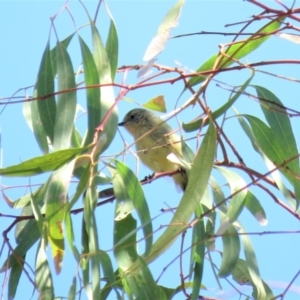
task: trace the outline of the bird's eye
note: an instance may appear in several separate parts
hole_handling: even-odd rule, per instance
[[[134,119],[134,115],[131,115],[130,118],[131,120]]]

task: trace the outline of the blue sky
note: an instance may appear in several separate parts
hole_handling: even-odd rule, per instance
[[[64,1],[0,1],[1,71],[1,79],[0,97],[9,97],[15,94],[23,99],[27,92],[24,88],[34,85],[43,51],[48,40],[51,26],[50,18],[57,14],[64,5]],[[116,22],[119,38],[119,66],[141,64],[144,53],[162,20],[175,1],[108,1],[106,1]],[[224,27],[224,25],[250,19],[252,15],[260,13],[260,9],[244,1],[191,1],[187,0],[180,17],[178,27],[172,30],[172,35],[202,31],[235,32],[239,30],[239,26]],[[274,289],[278,292],[290,281],[299,269],[300,265],[295,259],[298,255],[298,234],[276,234],[274,235],[250,236],[255,248],[262,277]],[[1,159],[3,167],[15,164],[41,154],[33,135],[25,121],[22,112],[22,104],[0,106],[1,114],[0,119],[2,155]],[[194,71],[207,59],[218,51],[218,45],[230,41],[230,37],[219,35],[198,35],[169,41],[165,50],[158,58],[157,63],[174,67],[181,66]],[[262,228],[249,213],[243,212],[241,220],[248,232],[256,232],[285,230],[290,231],[298,229],[299,222],[277,205],[265,194],[253,188],[267,213],[268,225]],[[161,208],[173,207],[177,205],[182,195],[177,192],[167,177],[156,181],[144,187],[145,194],[153,217],[159,215]],[[278,37],[272,37],[263,46],[242,61],[247,62],[255,62],[279,59],[299,59],[299,46]],[[286,80],[257,73],[253,82],[269,89],[281,99],[286,106],[299,110],[299,84]],[[168,112],[174,109],[176,100],[182,89],[182,84],[175,83],[134,90],[127,95],[139,105],[160,94],[165,96]],[[227,123],[227,131],[231,131],[232,142],[240,149],[246,162],[252,163],[259,170],[265,170],[260,157],[249,152],[251,145],[233,119]],[[98,223],[101,249],[110,250],[112,245],[108,237],[112,235],[114,204],[109,204],[98,209]],[[76,272],[76,265],[68,249],[61,274],[54,277],[57,296],[66,296],[73,276]],[[209,290],[206,294],[224,299],[239,299],[235,291],[222,279],[224,294],[220,291],[207,262],[203,283]],[[15,200],[26,192],[26,188],[17,188],[16,186],[40,183],[44,176],[30,179],[2,178],[2,184],[6,186],[15,186],[6,193]],[[59,38],[63,39],[75,30],[69,14],[64,9],[54,21]],[[230,93],[212,82],[206,95],[212,110],[228,99]],[[240,85],[251,75],[247,70],[220,74],[215,78],[230,85]],[[258,103],[249,97],[241,97],[235,106],[239,112],[262,116]],[[154,277],[158,277],[162,271],[162,266],[166,267],[179,252],[180,242],[173,245],[173,250],[151,265]],[[175,286],[180,284],[178,259],[163,274],[160,285]],[[299,78],[297,65],[288,65],[268,66],[263,69],[290,78]],[[78,1],[71,1],[68,6],[78,28],[88,22],[86,15]],[[29,299],[34,288],[23,275],[17,299]],[[70,48],[74,69],[78,69],[81,62],[78,41],[74,38]],[[100,32],[106,40],[108,19],[102,8],[97,24]],[[119,152],[124,147],[118,132],[114,141],[104,155],[111,155]],[[286,299],[298,299],[300,292],[300,279],[296,279]],[[136,105],[123,100],[118,107],[120,119]],[[154,230],[164,226],[173,215],[163,214],[154,221]],[[197,115],[197,109],[190,109],[178,116],[181,122],[187,122]],[[2,198],[1,213],[16,215],[20,213],[8,208]],[[83,1],[92,16],[97,5],[97,1]],[[137,82],[136,72],[131,72],[126,79],[127,84],[133,84]],[[142,178],[152,172],[140,165],[138,177]],[[11,219],[1,217],[2,231],[9,226]],[[80,232],[81,215],[75,215],[73,224],[78,224],[76,232]],[[125,162],[135,170],[135,160],[129,154]],[[299,128],[299,119],[294,117],[291,121],[294,128]],[[122,134],[128,143],[132,143],[132,138],[121,129]],[[79,103],[84,106],[84,92],[78,94]],[[36,252],[31,251],[27,258],[32,264]],[[85,121],[78,120],[79,129],[84,132]],[[50,39],[52,48],[55,44],[55,36],[52,29]],[[89,42],[89,29],[80,30]],[[184,103],[190,95],[184,95],[180,100],[180,104]],[[7,249],[1,256],[1,264],[6,259]],[[174,119],[170,123],[175,129],[179,125]],[[0,278],[2,284],[5,279],[5,274],[1,273]],[[213,253],[215,260],[219,262],[219,254]],[[121,82],[122,74],[117,76],[117,81]],[[191,147],[195,150],[195,142],[190,142]],[[276,5],[271,1],[264,1],[270,5]],[[220,184],[226,182],[219,176]],[[292,1],[284,1],[288,6]],[[9,237],[13,242],[13,233]],[[80,243],[80,234],[76,238]],[[299,146],[299,136],[296,137]],[[191,135],[185,134],[186,139]],[[29,96],[32,90],[28,89]],[[283,198],[278,192],[278,197]]]

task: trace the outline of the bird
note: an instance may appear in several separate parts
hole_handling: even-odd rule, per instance
[[[188,181],[187,173],[185,169],[175,162],[168,159],[167,156],[173,153],[177,158],[182,159],[181,139],[167,123],[153,113],[145,109],[137,108],[129,111],[118,125],[123,127],[134,137],[137,154],[143,163],[155,173],[181,170],[172,176],[175,183],[182,191],[185,191]]]

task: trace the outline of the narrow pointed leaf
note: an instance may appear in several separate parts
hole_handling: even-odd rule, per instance
[[[238,217],[244,207],[245,198],[248,191],[245,188],[246,184],[242,178],[237,174],[225,168],[216,166],[215,168],[225,177],[230,187],[230,193],[232,194],[236,193],[230,200],[225,217],[222,220],[219,228],[215,234],[221,234],[227,230],[230,226]]]
[[[134,297],[134,299],[162,299],[158,296],[160,296],[160,289],[155,282],[147,264],[145,262],[139,255],[137,258],[137,263],[138,263],[140,267],[138,272],[128,273],[130,274],[125,274],[125,278],[129,288],[131,291]]]
[[[193,229],[193,246],[192,252],[193,250],[193,256],[195,263],[194,262],[193,276],[194,274],[193,282],[194,282],[193,286],[191,299],[194,300],[199,299],[199,294],[203,276],[205,252],[205,245],[204,241],[206,237],[204,222],[204,218],[202,217],[203,211],[201,203],[196,210],[196,216],[199,220],[195,225]]]
[[[22,274],[25,261],[25,254],[21,259],[18,264],[14,264],[11,269],[9,276],[8,285],[8,299],[14,299],[16,294],[20,279],[20,278]]]
[[[50,52],[52,64],[52,68],[54,76],[58,75],[57,74],[57,46],[55,46]],[[66,38],[60,42],[64,47],[66,49],[67,49],[72,39],[75,34],[76,33],[73,33]]]
[[[267,219],[265,211],[259,201],[256,197],[252,192],[248,190],[247,193],[245,201],[245,206],[256,219],[259,223],[260,225],[265,226],[266,226],[268,222]]]
[[[237,230],[235,228],[233,225],[230,225],[223,235],[222,234],[223,251],[221,264],[218,275],[220,277],[226,277],[231,274],[231,273],[235,266],[239,258],[240,252],[240,242]]]
[[[48,43],[44,52],[39,71],[35,88],[37,97],[40,98],[54,93],[54,76],[52,67],[53,63],[51,60],[51,55],[49,43]],[[36,101],[38,111],[42,126],[50,142],[53,143],[54,132],[54,128],[56,113],[56,104],[54,95],[44,99]],[[33,120],[37,117],[32,114]]]
[[[94,88],[90,88],[86,89],[87,106],[88,128],[88,132],[85,141],[85,145],[92,143],[94,136],[95,132],[95,128],[100,124],[101,113],[100,96],[100,90],[98,86]],[[79,35],[79,40],[81,48],[82,60],[83,64],[85,85],[88,86],[95,85],[99,85],[99,78],[97,68],[92,54],[90,50],[82,38]]]
[[[118,65],[118,47],[119,49],[118,41],[118,37],[116,27],[114,21],[110,15],[111,19],[110,24],[107,41],[106,42],[106,52],[110,63],[111,77],[112,81],[114,81]]]
[[[268,39],[271,35],[264,36],[258,37],[259,34],[267,34],[277,30],[281,26],[283,19],[278,20],[272,20],[266,25],[259,29],[256,33],[245,40],[243,40],[238,43],[234,44],[227,48],[225,52],[230,58],[223,56],[220,60],[219,57],[220,54],[216,54],[206,61],[202,66],[198,68],[196,72],[201,72],[209,70],[213,70],[214,66],[218,69],[225,68],[229,66],[234,63],[234,60],[238,60],[254,51],[255,50]],[[198,77],[193,77],[188,81],[189,86],[193,86],[202,82],[206,79],[206,76],[196,76]],[[217,59],[219,59],[218,63],[217,67],[215,64]]]
[[[39,292],[39,299],[43,299],[48,300],[54,299],[54,290],[52,277],[50,269],[48,264],[47,257],[45,251],[45,244],[44,246],[45,241],[42,239],[39,245],[36,259],[35,274],[35,281],[37,288]]]
[[[116,160],[116,165],[117,171],[121,178],[123,185],[123,187],[126,191],[133,204],[133,205],[136,210],[142,225],[145,240],[146,244],[146,251],[147,255],[151,249],[153,239],[153,235],[151,218],[149,209],[144,195],[143,190],[139,181],[133,172],[124,164]]]
[[[72,281],[68,295],[68,300],[75,300],[76,292],[76,277],[74,277]]]
[[[56,115],[54,129],[54,134],[53,147],[54,151],[65,149],[70,147],[71,136],[73,130],[76,107],[77,102],[76,99],[76,91],[74,91],[76,85],[74,76],[74,72],[71,60],[69,55],[64,46],[59,41],[56,46],[57,58],[57,69],[58,91],[64,92],[58,95]],[[69,90],[69,92],[65,92]]]
[[[92,36],[94,51],[94,58],[96,65],[98,71],[100,84],[111,84],[112,82],[111,69],[107,53],[97,28],[91,19]],[[117,129],[118,117],[118,113],[116,105],[110,112],[109,117],[104,125],[103,129],[98,140],[101,145],[98,145],[98,149],[97,153],[102,153],[109,145],[113,139],[115,135]],[[110,109],[115,105],[115,99],[114,94],[113,87],[108,85],[109,86],[103,86],[100,88],[101,114],[100,118],[102,123],[104,118],[107,114]],[[105,141],[101,142],[101,135],[105,136]]]
[[[128,270],[131,266],[137,259],[136,244],[137,243],[136,238],[136,220],[129,214],[126,218],[114,222],[114,254],[118,264],[119,268],[124,271]],[[128,237],[125,240],[124,237]]]
[[[250,124],[251,128],[259,146],[263,152],[274,165],[279,167],[279,169],[285,176],[294,186],[295,182],[295,176],[289,171],[293,169],[293,161],[289,162],[282,167],[279,166],[292,158],[288,155],[290,154],[285,151],[286,147],[283,148],[279,139],[272,129],[259,119],[253,116],[245,115],[244,116]],[[295,160],[298,161],[298,157],[294,155]],[[297,197],[297,202],[299,205],[299,200]]]
[[[47,135],[43,127],[42,123],[38,109],[37,101],[34,101],[30,102],[24,102],[23,109],[23,114],[26,121],[29,127],[30,127],[34,134],[36,140],[40,148],[43,153],[48,153],[49,151],[49,147],[47,139]],[[33,94],[33,97],[36,98],[37,94],[36,89]]]
[[[285,151],[286,159],[298,156],[298,151],[296,141],[293,132],[288,113],[284,107],[283,103],[270,91],[263,87],[259,86],[254,86],[255,89],[260,102],[261,108],[264,114],[271,129],[276,136],[279,143],[281,147]],[[298,157],[290,162],[289,165],[290,170],[295,174],[299,176],[300,174],[299,159]],[[295,177],[293,184],[295,191],[296,197],[300,202],[300,187],[299,180]],[[291,178],[292,180],[292,173]]]
[[[48,222],[48,240],[51,246],[52,254],[54,260],[54,264],[57,275],[60,273],[61,269],[62,260],[64,255],[64,235],[63,226],[65,215],[65,210],[67,205],[68,193],[68,189],[72,174],[74,166],[75,160],[65,165],[61,168],[53,172],[53,173],[49,181],[48,188],[46,194],[46,218]]]
[[[257,299],[267,299],[266,296],[266,291],[262,280],[259,273],[258,263],[257,262],[255,253],[249,237],[248,235],[244,234],[240,236],[242,237],[241,238],[243,245],[245,256],[246,261],[250,277],[257,291]],[[246,233],[243,227],[241,225],[240,227],[240,232],[242,233]]]
[[[73,159],[77,155],[82,152],[83,148],[78,148],[76,149],[69,149],[63,150],[48,154],[25,161],[17,165],[14,165],[6,168],[0,169],[0,174],[4,176],[17,176],[19,177],[36,175],[55,170]]]
[[[100,268],[101,262],[100,258],[97,254],[99,250],[98,231],[95,213],[95,209],[97,201],[97,192],[95,187],[92,186],[87,189],[86,196],[84,200],[84,217],[85,229],[87,234],[86,238],[87,238],[88,253],[91,254],[89,258],[91,277],[91,284],[90,282],[87,284],[91,285],[92,293],[92,299],[100,299],[100,287],[101,273]]]
[[[5,271],[10,268],[15,264],[19,264],[19,260],[23,261],[22,260],[22,258],[41,236],[39,229],[35,220],[29,220],[24,228],[24,238],[19,238],[18,244],[14,249],[14,253],[10,255],[7,259],[3,264],[0,270],[0,273]]]

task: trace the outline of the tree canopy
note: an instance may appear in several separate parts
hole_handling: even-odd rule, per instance
[[[299,221],[300,173],[297,127],[300,114],[297,103],[299,80],[294,69],[300,61],[290,56],[289,48],[299,45],[299,9],[296,1],[287,5],[278,1],[265,5],[263,1],[249,0],[239,4],[245,11],[235,10],[236,20],[205,32],[192,22],[188,32],[181,31],[181,21],[189,18],[184,12],[190,1],[179,0],[168,3],[160,23],[142,24],[143,31],[154,32],[144,52],[143,63],[126,59],[126,53],[140,43],[137,36],[121,36],[109,1],[101,1],[91,10],[84,1],[79,1],[80,18],[72,10],[73,3],[66,2],[51,19],[51,30],[40,59],[38,71],[31,87],[20,87],[14,95],[1,98],[2,115],[8,114],[11,107],[21,111],[40,153],[21,160],[17,157],[0,168],[2,179],[2,207],[7,206],[1,216],[3,221],[1,256],[2,294],[11,299],[22,297],[85,299],[219,299],[222,294],[209,289],[227,290],[232,286],[239,299],[285,299],[299,275],[299,265],[293,272],[284,257],[272,257],[271,264],[285,271],[289,281],[283,290],[269,284],[270,275],[263,261],[273,249],[266,249],[269,237],[274,235],[287,256],[288,248],[298,248],[295,237],[286,244],[284,238],[299,234],[296,228],[286,229],[285,224],[293,226]],[[181,138],[182,157],[167,157],[178,165],[178,170],[152,174],[147,168],[139,170],[140,165],[133,139],[118,124],[132,107],[142,107],[156,114],[163,113],[162,120],[168,123]],[[175,185],[164,179],[181,172],[183,167],[188,173],[188,185],[183,193],[175,194]],[[184,57],[192,56],[192,65],[183,65],[168,57],[177,58],[173,48]],[[198,47],[199,40],[210,56],[197,55],[191,48]],[[67,33],[60,19],[71,21],[73,28]],[[246,7],[256,8],[256,14],[248,17]],[[29,145],[20,145],[16,139],[15,146],[20,152]],[[64,277],[63,287],[57,293],[61,273]],[[207,3],[203,1],[193,5],[199,9]],[[136,11],[131,5],[122,15]],[[219,41],[209,44],[213,35]],[[152,6],[160,6],[159,2],[148,2]],[[3,142],[4,154],[10,151]],[[126,51],[121,41],[128,41]],[[18,128],[19,135],[28,128]],[[166,273],[169,281],[160,280]],[[158,143],[152,147],[169,147]],[[277,94],[279,84],[283,93]],[[273,227],[274,218],[279,222]],[[210,19],[215,22],[215,14]]]

